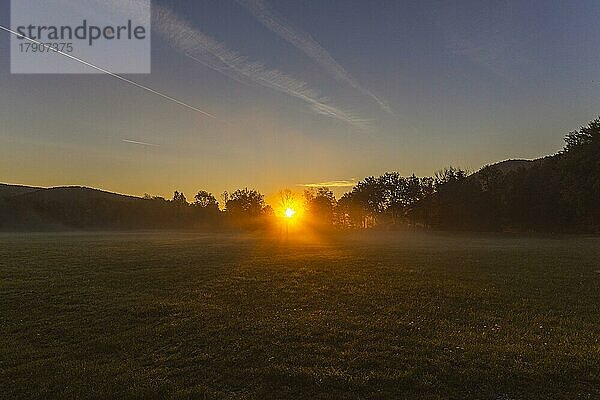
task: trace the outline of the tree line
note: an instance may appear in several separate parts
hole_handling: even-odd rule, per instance
[[[338,200],[330,188],[325,187],[306,189],[302,196],[308,222],[313,224],[344,229],[368,229],[372,228],[498,231],[537,231],[600,232],[600,117],[580,129],[566,135],[564,148],[556,154],[526,164],[504,169],[496,165],[487,166],[472,174],[460,168],[449,167],[439,171],[432,177],[403,176],[396,172],[388,172],[381,175],[365,177]],[[219,211],[219,203],[212,194],[201,190],[188,206],[221,215],[236,221],[255,220],[272,216],[274,210],[264,202],[264,195],[255,190],[243,189],[221,195],[224,204],[223,211]],[[187,204],[176,191],[173,201]],[[289,197],[291,192],[287,191],[281,194]]]
[[[600,117],[580,129],[566,134],[564,148],[556,154],[529,162],[511,163],[507,162],[485,167],[472,174],[460,168],[448,167],[430,177],[404,176],[396,172],[366,177],[338,199],[329,187],[307,189],[299,196],[287,190],[280,192],[281,202],[276,207],[301,203],[304,210],[303,223],[321,228],[342,229],[422,229],[443,230],[600,232]],[[190,201],[183,192],[175,191],[172,199],[146,195],[142,198],[118,195],[92,189],[67,187],[49,189],[29,188],[26,193],[0,194],[0,229],[46,229],[51,226],[60,229],[222,229],[242,227],[259,228],[276,222],[276,211],[265,202],[265,196],[257,190],[246,188],[220,194],[220,202],[209,191],[199,190]]]

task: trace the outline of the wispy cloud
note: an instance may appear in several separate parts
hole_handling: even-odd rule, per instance
[[[192,110],[197,112],[207,117],[215,119],[215,115],[180,100],[176,98],[144,85],[115,73],[77,57],[59,50],[57,49],[52,49],[47,45],[29,37],[20,35],[19,33],[4,26],[0,25],[0,29],[18,37],[23,37],[24,40],[46,48],[47,50],[51,50],[55,53],[84,65],[90,68],[103,73],[114,78],[160,97],[171,102]]]
[[[258,85],[269,88],[301,100],[308,104],[316,113],[340,120],[364,131],[368,125],[368,120],[363,119],[335,105],[328,99],[319,94],[316,90],[309,87],[307,83],[296,79],[276,69],[269,68],[260,62],[252,61],[247,57],[229,48],[224,44],[206,35],[190,25],[190,23],[179,17],[166,7],[155,5],[153,9],[153,29],[163,37],[170,44],[191,59],[238,81]]]
[[[153,147],[160,147],[160,145],[158,144],[151,143],[133,140],[131,139],[122,139],[122,142],[133,144],[146,146]]]
[[[309,188],[330,187],[354,187],[357,183],[355,179],[351,180],[337,180],[320,182],[312,183],[298,184],[297,186],[305,187]]]
[[[393,113],[388,103],[364,87],[341,65],[333,58],[331,54],[309,35],[294,27],[282,17],[276,14],[266,1],[262,0],[238,0],[238,2],[248,10],[267,28],[294,46],[316,62],[339,81],[347,83],[355,89],[370,97],[384,110],[389,113]]]

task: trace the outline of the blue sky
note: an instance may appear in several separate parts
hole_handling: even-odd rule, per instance
[[[248,186],[272,193],[283,187],[300,188],[299,184],[354,179],[395,169],[404,174],[430,175],[444,166],[454,165],[472,169],[508,158],[532,158],[555,152],[562,146],[562,135],[600,114],[600,32],[596,27],[600,9],[598,1],[290,1],[214,1],[153,1],[153,7],[165,15],[152,33],[152,74],[127,77],[216,115],[217,120],[206,117],[107,76],[79,75],[10,75],[9,35],[0,32],[0,181],[37,185],[77,184],[136,194],[147,192],[166,195],[178,188],[190,194],[202,188],[217,192]],[[243,61],[224,66],[214,62],[214,54],[200,54],[200,62],[185,56],[186,49],[171,36],[182,29],[195,32],[203,47],[217,42],[221,56],[243,56]],[[0,24],[10,26],[9,1],[0,0]],[[153,143],[151,147],[129,141]]]

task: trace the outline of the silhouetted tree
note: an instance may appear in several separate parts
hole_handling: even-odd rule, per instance
[[[431,195],[435,192],[435,183],[434,178],[430,177],[424,177],[420,179],[421,192],[423,197],[424,198]]]
[[[289,189],[285,189],[280,191],[279,194],[279,207],[283,210],[285,210],[294,206],[295,200],[295,196],[293,192]]]
[[[312,217],[313,221],[324,224],[333,224],[335,220],[334,216],[337,202],[334,194],[328,187],[321,187],[319,188],[313,188],[305,190],[304,195],[306,208],[308,215]]]
[[[264,206],[261,212],[263,216],[268,217],[274,217],[275,215],[275,213],[272,207],[273,206],[267,205]]]
[[[228,191],[223,191],[221,195],[222,205],[226,207],[226,205],[229,200],[229,195]]]
[[[251,190],[245,187],[244,189],[238,190],[232,193],[226,204],[226,211],[230,214],[239,217],[256,217],[260,216],[265,205],[264,202],[264,195],[255,190]]]
[[[385,212],[390,216],[392,224],[397,224],[404,217],[407,204],[406,193],[407,195],[407,180],[396,172],[389,173],[389,171],[378,178],[378,179],[382,192]]]
[[[386,202],[385,190],[377,178],[370,176],[361,181],[354,187],[350,193],[346,193],[340,200],[340,210],[343,214],[342,220],[352,226],[366,228],[375,226],[378,218],[385,210]]]
[[[597,118],[579,130],[568,134],[565,138],[565,147],[556,164],[556,174],[560,176],[561,197],[564,217],[562,222],[568,221],[573,226],[591,231],[600,230],[600,118]]]
[[[188,205],[187,200],[183,192],[181,192],[175,191],[173,197],[172,201],[174,205],[179,206],[186,206]]]
[[[568,133],[565,138],[565,143],[564,152],[568,152],[574,150],[579,149],[585,146],[600,146],[600,117],[592,121],[587,126],[579,128],[580,130]]]
[[[361,204],[355,200],[355,192],[347,192],[338,200],[337,209],[337,220],[338,224],[344,227],[355,228],[363,228],[364,226],[365,217],[366,213]]]
[[[206,191],[202,190],[195,195],[193,205],[202,209],[214,211],[218,211],[218,203],[215,197],[210,193]]]

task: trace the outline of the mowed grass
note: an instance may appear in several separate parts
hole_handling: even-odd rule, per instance
[[[356,235],[304,242],[225,235],[151,233],[147,234],[110,234],[0,235],[0,396],[9,399],[207,398],[256,399],[304,398],[317,399],[596,399],[600,398],[600,237],[546,237],[431,235],[409,233]]]

